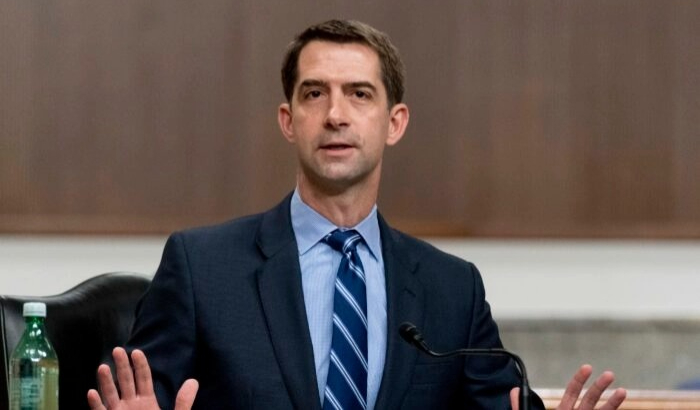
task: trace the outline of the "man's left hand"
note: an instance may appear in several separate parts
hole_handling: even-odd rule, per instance
[[[586,392],[576,407],[580,395],[586,382],[592,374],[592,367],[589,365],[582,365],[568,384],[557,410],[594,410],[603,393],[614,382],[614,374],[609,371],[603,372]],[[626,398],[626,390],[618,387],[610,396],[603,406],[597,410],[617,410]],[[510,391],[511,405],[513,410],[519,410],[519,388],[515,388]]]

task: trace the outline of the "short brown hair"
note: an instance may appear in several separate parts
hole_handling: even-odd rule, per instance
[[[308,43],[314,40],[328,41],[338,43],[359,43],[368,46],[378,54],[380,62],[382,81],[387,92],[389,107],[402,102],[405,89],[405,67],[397,49],[390,41],[386,34],[362,22],[347,20],[330,20],[310,27],[297,35],[287,48],[281,69],[283,89],[286,99],[291,103],[295,85],[298,75],[298,62],[301,51]]]

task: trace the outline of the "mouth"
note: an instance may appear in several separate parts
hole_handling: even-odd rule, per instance
[[[322,143],[319,147],[319,149],[326,152],[340,152],[348,150],[355,148],[355,145],[349,142],[343,141],[330,141]]]
[[[349,144],[341,143],[332,143],[328,144],[324,144],[319,147],[323,150],[338,151],[353,148],[353,146]]]

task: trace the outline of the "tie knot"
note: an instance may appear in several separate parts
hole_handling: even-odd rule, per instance
[[[357,245],[362,239],[361,235],[356,230],[348,230],[342,231],[337,229],[325,237],[324,241],[330,245],[335,250],[344,254],[350,252],[354,252]]]

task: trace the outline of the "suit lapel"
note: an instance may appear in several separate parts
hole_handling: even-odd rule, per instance
[[[258,272],[258,288],[268,329],[279,366],[286,386],[295,408],[306,409],[320,409],[319,395],[317,385],[312,344],[306,316],[297,247],[291,224],[289,208],[289,196],[280,205],[264,215],[256,242],[268,260]]]
[[[385,269],[387,294],[387,349],[385,365],[381,385],[376,404],[376,409],[385,409],[398,408],[409,386],[418,352],[415,348],[404,341],[398,334],[398,329],[401,323],[408,321],[413,323],[420,328],[423,324],[424,302],[422,285],[417,281],[414,274],[418,261],[415,256],[404,247],[400,235],[388,227],[380,215],[379,220]]]

